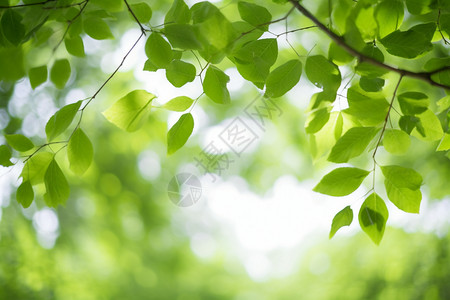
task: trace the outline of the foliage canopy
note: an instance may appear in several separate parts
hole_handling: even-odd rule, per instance
[[[427,149],[426,156],[440,163],[444,176],[449,174],[450,128],[450,64],[448,42],[450,31],[450,1],[377,0],[299,1],[234,1],[222,7],[206,1],[188,5],[182,0],[175,0],[169,7],[164,3],[124,0],[45,0],[0,0],[0,85],[3,108],[7,108],[16,84],[26,77],[32,89],[50,88],[55,95],[75,87],[82,79],[77,60],[89,61],[86,45],[88,38],[101,41],[119,38],[118,23],[139,28],[140,35],[129,47],[120,64],[89,97],[64,105],[50,117],[45,126],[46,141],[34,136],[26,136],[13,117],[5,129],[5,144],[0,147],[0,163],[5,167],[10,167],[23,157],[22,182],[17,191],[17,201],[24,207],[30,206],[37,190],[42,195],[46,205],[53,207],[66,203],[71,194],[64,165],[67,160],[73,173],[81,176],[92,164],[95,148],[89,138],[90,132],[84,125],[84,116],[91,104],[117,74],[130,53],[138,47],[144,47],[147,61],[141,63],[143,70],[153,72],[163,69],[174,90],[195,81],[200,81],[203,90],[196,99],[181,94],[160,107],[153,105],[156,96],[150,91],[136,89],[117,99],[102,115],[122,130],[135,132],[147,124],[151,115],[159,113],[156,107],[183,113],[167,132],[167,152],[169,156],[182,150],[192,134],[196,121],[191,112],[196,105],[214,105],[215,109],[226,110],[235,100],[228,87],[230,78],[225,69],[233,68],[257,89],[265,101],[285,101],[284,95],[302,90],[301,85],[314,86],[317,91],[310,100],[305,130],[309,137],[310,153],[315,160],[341,164],[322,178],[313,190],[323,194],[338,197],[351,194],[368,178],[372,178],[367,196],[359,209],[358,217],[361,228],[377,245],[381,241],[389,214],[385,203],[388,199],[399,209],[409,213],[419,213],[422,197],[421,186],[429,183],[407,162],[410,157],[420,161],[424,157],[415,157],[411,145],[419,140],[430,145],[434,150]],[[332,221],[331,238],[340,227],[350,225],[353,219],[353,209],[347,205]],[[377,161],[381,147],[392,155],[385,164]],[[313,47],[298,42],[309,38],[312,31],[318,38]],[[377,184],[376,176],[384,177],[384,188]],[[285,27],[281,33],[273,33],[281,27]]]

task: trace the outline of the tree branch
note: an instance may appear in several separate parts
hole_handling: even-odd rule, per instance
[[[366,62],[378,67],[394,72],[402,76],[405,76],[422,80],[433,86],[434,86],[450,90],[450,86],[436,82],[431,77],[431,75],[438,73],[438,70],[430,72],[415,72],[407,70],[394,67],[381,62],[374,59],[360,52],[347,44],[343,38],[332,31],[323,24],[311,13],[303,6],[296,0],[289,0],[297,10],[301,12],[304,16],[311,20],[316,26],[331,38],[334,42],[351,55],[356,57],[360,62]]]
[[[145,29],[142,25],[140,21],[139,21],[137,17],[131,8],[127,0],[124,0],[124,1],[126,5],[128,10],[131,14],[139,26],[141,31],[144,35],[146,34],[146,30]]]

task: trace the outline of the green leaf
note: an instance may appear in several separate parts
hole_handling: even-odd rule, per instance
[[[45,66],[36,67],[29,70],[29,78],[31,87],[34,89],[38,86],[47,81],[48,74],[47,67],[47,66],[43,65]]]
[[[165,34],[170,43],[176,48],[185,49],[190,49],[197,50],[202,48],[202,44],[197,36],[196,30],[194,26],[187,24],[170,24],[165,26]]]
[[[374,78],[382,76],[387,73],[387,70],[379,67],[367,62],[361,61],[363,62],[359,62],[355,69],[358,74],[371,78]],[[384,56],[380,49],[372,43],[369,43],[363,48],[362,52],[363,54],[380,62],[384,62]]]
[[[331,108],[329,107],[324,107],[326,108],[321,108],[313,110],[308,116],[308,117],[305,124],[305,129],[306,133],[311,134],[318,132],[328,121],[330,117],[330,112]]]
[[[330,232],[329,234],[329,238],[331,239],[339,229],[345,226],[349,226],[352,223],[353,219],[353,212],[349,205],[342,210],[337,213],[333,219]]]
[[[166,76],[169,81],[172,85],[176,87],[180,87],[184,85],[189,82],[191,82],[195,79],[196,73],[195,66],[189,63],[179,60],[174,60],[166,67]]]
[[[385,229],[387,220],[389,215],[387,207],[382,198],[375,193],[373,193],[367,197],[361,207],[358,216],[360,225],[363,231],[371,238],[374,243],[378,245],[381,241],[384,234]]]
[[[233,26],[217,7],[207,1],[203,1],[192,6],[191,10],[193,22],[204,49],[200,53],[205,60],[216,64],[220,62],[226,54],[228,54],[231,49],[233,49],[234,43],[239,36]]]
[[[337,197],[344,196],[348,195],[352,193],[360,186],[362,182],[367,176],[370,172],[358,168],[348,167],[341,167],[343,168],[338,168],[332,171],[323,177],[319,183],[313,190],[320,193],[328,195]]]
[[[431,41],[436,29],[436,25],[433,21],[433,23],[420,24],[413,27],[406,31],[396,30],[380,40],[380,41],[385,47],[388,52],[393,55],[397,56],[411,59],[431,50],[432,46]]]
[[[163,105],[162,107],[169,110],[173,111],[182,112],[189,108],[192,104],[193,104],[194,100],[188,97],[184,96],[180,96],[172,99]]]
[[[279,97],[285,94],[297,84],[300,78],[302,71],[302,65],[299,60],[295,59],[296,60],[291,60],[278,67],[269,74],[266,81],[266,89],[265,96],[273,98]]]
[[[84,57],[85,53],[83,41],[81,37],[79,36],[74,36],[72,37],[66,37],[65,40],[65,45],[67,52],[71,54],[72,55],[79,57]]]
[[[384,131],[383,141],[383,145],[386,150],[387,151],[393,154],[397,154],[398,155],[403,154],[407,152],[409,148],[411,143],[410,138],[408,134],[401,130],[395,129],[388,129]]]
[[[402,2],[397,0],[386,0],[388,1],[383,1],[376,6],[375,11],[375,18],[378,25],[378,34],[380,38],[382,38],[394,31],[398,29],[402,23],[404,15],[404,7]]]
[[[185,144],[192,133],[194,125],[194,121],[192,116],[189,112],[181,116],[180,118],[172,127],[168,132],[167,136],[168,150],[168,154],[170,155],[174,153],[179,149]]]
[[[230,79],[228,75],[227,75],[222,71],[216,67],[212,65],[210,65],[207,70],[203,82],[203,89],[206,95],[210,98],[215,102],[221,104],[226,104],[230,102],[230,96],[228,90],[226,86]]]
[[[48,167],[45,173],[44,180],[45,185],[47,193],[44,197],[46,204],[51,207],[56,207],[60,204],[64,204],[67,200],[69,198],[70,190],[68,183],[64,175],[59,166],[54,158],[53,158]]]
[[[22,41],[25,36],[25,27],[22,23],[22,15],[17,12],[13,9],[7,9],[3,14],[1,20],[1,24],[4,37],[13,45],[18,46]]]
[[[421,125],[423,130],[423,133],[419,131],[419,129],[416,124],[416,129],[422,134],[412,134],[420,139],[427,141],[434,141],[439,140],[443,137],[444,133],[440,122],[438,118],[431,110],[427,109],[427,110],[418,116]]]
[[[145,47],[145,52],[151,63],[158,68],[164,68],[172,61],[173,57],[173,52],[171,47],[169,43],[158,33],[152,33],[147,40]]]
[[[380,94],[369,94],[365,92],[354,86],[349,88],[347,92],[347,97],[349,108],[343,111],[345,113],[353,116],[357,118],[363,125],[372,126],[376,126],[383,123],[389,108],[389,104],[384,97]]]
[[[184,24],[189,23],[189,22],[191,18],[191,13],[188,6],[187,6],[183,0],[174,0],[170,9],[167,13],[165,17],[164,22],[166,24],[173,23]]]
[[[398,166],[382,166],[381,169],[385,178],[385,185],[387,194],[392,203],[405,212],[414,213],[419,213],[422,196],[420,191],[420,187],[422,183],[422,176],[412,169]]]
[[[360,79],[359,84],[362,89],[367,92],[377,92],[381,91],[385,83],[385,80],[380,78],[370,78],[363,76]]]
[[[429,7],[432,2],[431,0],[405,0],[407,8],[410,13],[414,15],[419,15],[427,13],[431,11],[430,7]]]
[[[131,4],[130,6],[135,15],[140,23],[148,23],[150,20],[152,16],[152,11],[150,7],[147,3],[143,2],[139,2],[141,3]]]
[[[31,140],[30,140],[26,137],[20,134],[12,134],[10,135],[5,135],[6,140],[11,147],[20,152],[25,152],[33,148],[35,146],[34,145]]]
[[[379,129],[374,127],[353,127],[346,132],[336,143],[332,149],[330,154],[328,158],[329,161],[337,163],[342,163],[346,162],[351,158],[359,156],[366,149],[370,142],[375,136]]]
[[[7,167],[12,166],[13,164],[10,160],[12,155],[10,149],[5,145],[0,145],[0,165]]]
[[[155,65],[154,65],[148,58],[144,64],[143,70],[145,71],[154,72],[158,70],[159,68]]]
[[[134,90],[123,97],[116,102],[109,108],[105,111],[103,113],[107,120],[124,130],[130,132],[136,131],[146,122],[150,112],[151,107],[150,103],[156,96],[144,90]]]
[[[436,151],[445,151],[450,150],[450,135],[449,133],[445,133],[445,134],[438,146]]]
[[[20,176],[23,177],[23,181],[29,181],[33,185],[35,185],[44,182],[44,175],[50,163],[53,159],[53,154],[49,152],[39,152],[31,157],[25,164],[22,171]]]
[[[243,78],[252,82],[259,88],[263,88],[271,66],[275,63],[278,55],[278,47],[276,39],[262,39],[246,44],[233,55],[236,62],[236,67]]]
[[[239,13],[242,19],[252,25],[264,31],[267,31],[269,27],[268,23],[272,20],[272,16],[268,10],[264,7],[249,2],[239,1],[238,6]],[[267,25],[259,26],[263,24]]]
[[[399,120],[399,125],[402,130],[409,135],[410,134],[414,128],[420,124],[420,119],[416,117],[412,116],[401,116]]]
[[[31,183],[28,181],[23,181],[19,187],[18,188],[16,194],[16,198],[19,204],[21,204],[24,208],[28,208],[31,204],[34,198],[34,192]]]
[[[450,96],[446,96],[442,98],[437,102],[437,104],[439,108],[439,112],[443,112],[443,111],[448,109],[449,107],[450,109]]]
[[[111,39],[115,38],[114,37],[107,23],[99,17],[95,16],[96,15],[91,15],[84,19],[83,20],[83,26],[86,33],[87,34],[92,38],[98,40]]]
[[[63,107],[54,114],[49,120],[46,125],[45,129],[48,141],[50,141],[57,137],[61,134],[69,127],[73,120],[81,105],[82,100],[77,102],[67,105]]]
[[[58,89],[63,89],[71,75],[71,69],[69,61],[66,59],[59,59],[61,60],[56,60],[53,65],[50,72],[50,78],[51,80]]]
[[[426,111],[429,105],[429,100],[427,95],[419,92],[406,92],[398,95],[398,101],[400,105],[402,112],[406,115],[413,115],[420,114]]]
[[[325,90],[333,91],[337,91],[341,83],[341,75],[339,69],[335,64],[324,57],[325,56],[318,55],[314,56],[308,56],[306,61],[305,68],[305,72],[309,80],[316,86]]]
[[[350,62],[355,58],[352,56],[346,51],[341,47],[335,43],[331,43],[329,48],[328,55],[329,59],[333,61],[335,63],[339,65],[344,65]]]
[[[386,179],[393,183],[396,186],[402,188],[407,188],[413,190],[417,190],[421,187],[423,180],[421,175],[414,170],[410,168],[403,167],[394,165],[388,166],[381,166],[381,169]]]
[[[84,174],[89,167],[92,161],[93,157],[93,147],[91,142],[82,129],[78,128],[73,134],[69,142],[67,151],[70,164],[70,169],[75,173],[79,175]]]

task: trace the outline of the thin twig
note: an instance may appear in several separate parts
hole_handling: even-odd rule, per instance
[[[71,19],[67,21],[68,23],[68,24],[65,31],[64,32],[62,37],[57,44],[53,49],[53,52],[57,52],[56,51],[64,40],[70,28],[75,21],[77,19],[80,17],[84,10],[90,0],[86,0],[79,3],[82,3],[79,5],[82,5],[79,12]]]
[[[138,19],[137,17],[131,8],[127,0],[124,0],[124,1],[126,5],[128,10],[131,14],[140,28],[142,33],[145,35],[146,34],[146,30]]]

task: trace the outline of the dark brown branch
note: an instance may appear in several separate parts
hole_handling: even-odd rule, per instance
[[[47,1],[37,2],[35,3],[21,4],[9,6],[0,6],[0,9],[10,9],[27,7],[34,6],[38,6],[53,2],[57,2],[59,0],[45,0]],[[61,6],[47,7],[43,7],[43,9],[61,9],[68,8],[76,6],[79,6],[90,0],[85,0],[77,3],[70,4]]]
[[[405,76],[422,80],[433,86],[434,86],[450,90],[450,86],[436,82],[430,77],[434,74],[438,73],[438,71],[426,72],[415,72],[407,70],[394,67],[381,62],[374,59],[360,52],[347,44],[343,38],[332,31],[323,24],[312,14],[296,0],[289,0],[294,6],[300,12],[309,19],[320,29],[331,38],[334,42],[351,55],[357,58],[361,62],[366,62],[378,67],[394,72],[402,76]]]

